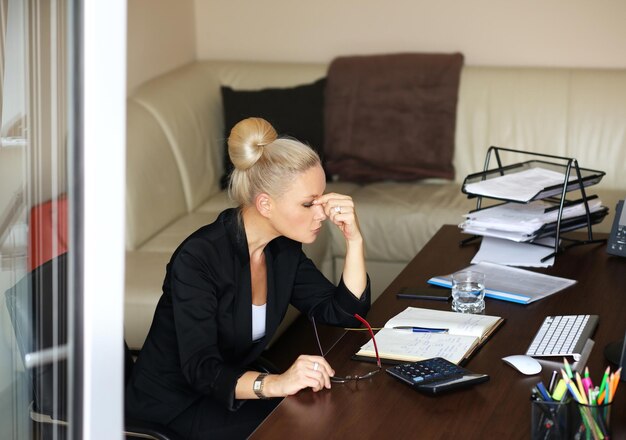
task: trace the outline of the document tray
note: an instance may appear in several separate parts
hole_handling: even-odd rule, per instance
[[[482,196],[466,191],[467,184],[475,183],[535,168],[541,168],[565,174],[567,166],[563,164],[559,164],[551,162],[538,160],[525,161],[507,166],[500,167],[468,175],[464,180],[461,191],[471,197]],[[601,171],[583,168],[579,168],[581,176],[581,180],[579,181],[573,168],[571,171],[570,178],[567,187],[567,191],[576,190],[580,188],[580,183],[585,187],[598,184],[606,173]],[[563,189],[563,184],[549,186],[544,188],[526,202],[534,201],[561,194]],[[489,196],[489,198],[498,200],[511,201],[510,199]]]

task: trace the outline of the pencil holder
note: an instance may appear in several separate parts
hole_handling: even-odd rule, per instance
[[[536,400],[531,400],[531,438],[534,440],[545,440],[569,439],[573,438],[574,432],[574,428],[577,432],[580,419],[576,413],[577,408],[571,401],[559,402]]]
[[[575,404],[576,410],[571,419],[573,423],[571,427],[572,437],[578,439],[607,440],[611,438],[611,433],[610,416],[612,403],[609,404],[595,405]]]

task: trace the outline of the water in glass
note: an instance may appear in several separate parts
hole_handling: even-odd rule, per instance
[[[452,310],[464,313],[481,313],[485,310],[484,291],[484,281],[485,277],[483,273],[472,271],[465,271],[452,274]]]

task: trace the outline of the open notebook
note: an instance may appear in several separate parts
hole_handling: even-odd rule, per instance
[[[504,321],[500,317],[485,315],[460,313],[409,307],[388,321],[383,328],[375,335],[380,357],[387,360],[398,361],[416,361],[436,357],[442,357],[456,364],[469,357],[475,349],[481,345],[498,327]],[[375,353],[373,344],[371,340],[362,346],[355,356],[360,357],[375,358]],[[415,332],[410,329],[394,329],[394,327],[414,327],[438,329],[448,329],[444,332]]]

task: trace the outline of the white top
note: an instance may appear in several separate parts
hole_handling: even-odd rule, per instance
[[[265,336],[266,326],[266,304],[258,306],[253,304],[252,307],[252,340],[255,341]]]

